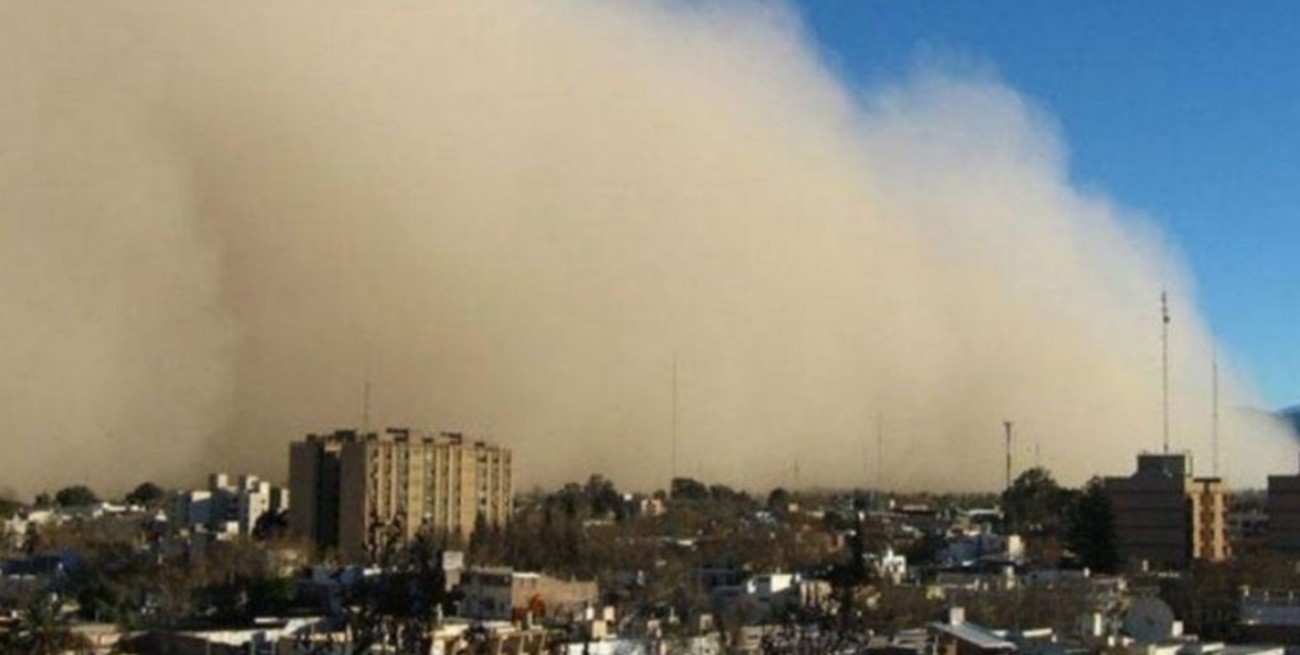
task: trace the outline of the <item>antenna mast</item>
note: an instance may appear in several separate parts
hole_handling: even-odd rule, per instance
[[[1163,454],[1169,454],[1170,445],[1169,434],[1169,370],[1168,337],[1170,318],[1168,307],[1167,291],[1162,291],[1161,296],[1162,327],[1162,418]]]
[[[674,353],[672,361],[672,406],[671,439],[671,481],[677,479],[678,441],[678,363],[676,354]]]
[[[1212,462],[1213,476],[1217,478],[1220,474],[1219,469],[1219,368],[1216,349],[1213,353],[1212,366]]]
[[[876,424],[877,432],[876,437],[877,463],[876,461],[877,473],[877,485],[880,491],[884,491],[885,484],[883,462],[883,447],[884,435],[883,416],[878,413]]]
[[[361,424],[361,434],[369,433],[370,427],[371,383],[374,369],[374,348],[372,339],[367,338],[364,371]]]
[[[364,381],[363,392],[362,425],[362,434],[368,433],[370,424],[370,406],[371,384],[369,378]]]
[[[1004,420],[1005,438],[1005,473],[1006,483],[1005,488],[1010,489],[1012,485],[1012,450],[1013,428],[1013,422],[1009,420]]]

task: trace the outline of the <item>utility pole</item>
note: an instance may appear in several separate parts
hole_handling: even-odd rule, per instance
[[[1005,477],[1006,481],[1005,488],[1009,490],[1012,485],[1012,451],[1013,429],[1013,422],[1010,420],[1004,420],[1005,438]]]

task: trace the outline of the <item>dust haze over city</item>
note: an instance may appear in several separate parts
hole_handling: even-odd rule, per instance
[[[288,441],[335,427],[401,425],[479,434],[515,449],[522,489],[604,473],[630,488],[661,489],[670,477],[675,413],[678,472],[750,488],[786,485],[988,490],[1002,485],[1002,421],[1015,420],[1017,466],[1041,463],[1066,482],[1128,471],[1135,450],[1161,448],[1161,290],[1170,292],[1171,446],[1195,451],[1199,472],[1209,472],[1214,338],[1197,309],[1194,274],[1151,220],[1072,180],[1069,147],[1053,117],[979,60],[919,53],[911,74],[866,90],[843,84],[810,43],[797,12],[777,3],[493,0],[359,8],[339,3],[208,4],[11,2],[0,7],[0,77],[11,90],[0,104],[0,371],[0,428],[6,436],[0,483],[21,496],[75,481],[118,490],[148,478],[178,484],[223,467],[282,478]],[[1254,486],[1294,457],[1295,437],[1263,414],[1236,409],[1262,405],[1221,349],[1222,469],[1232,485]]]

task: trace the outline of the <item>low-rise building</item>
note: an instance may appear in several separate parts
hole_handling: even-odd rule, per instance
[[[955,566],[966,567],[988,562],[1005,563],[1022,563],[1025,556],[1024,542],[1019,535],[999,535],[985,529],[967,531],[951,541],[938,555],[938,560],[946,566]]]
[[[822,606],[828,601],[832,592],[829,583],[823,580],[807,579],[798,574],[786,573],[768,573],[752,576],[737,585],[723,585],[714,587],[710,592],[714,609],[722,614],[739,614],[741,619],[751,622],[769,619],[776,613],[786,608]]]
[[[1240,595],[1238,612],[1239,618],[1239,629],[1242,635],[1251,641],[1261,643],[1300,643],[1300,591],[1287,589],[1255,589],[1243,587]]]
[[[463,571],[459,588],[462,598],[459,614],[465,618],[481,620],[507,620],[523,614],[530,614],[535,618],[557,616],[597,604],[600,599],[596,581],[565,580],[540,573],[514,571],[508,568],[471,568]]]
[[[930,623],[927,629],[934,640],[935,652],[939,655],[992,655],[1012,652],[1016,651],[1016,645],[1012,642],[984,627],[965,620],[964,608],[956,607],[950,610],[947,621]]]
[[[215,473],[209,476],[209,487],[203,490],[178,491],[173,496],[168,513],[169,520],[177,526],[201,530],[222,536],[251,535],[264,515],[287,511],[289,504],[289,491],[253,476],[244,474],[234,482],[228,474]]]

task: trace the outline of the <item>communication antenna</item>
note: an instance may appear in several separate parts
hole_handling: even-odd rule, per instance
[[[676,353],[674,353],[672,361],[672,391],[671,424],[671,475],[673,480],[677,479],[678,443],[678,362]]]
[[[876,467],[877,468],[876,475],[877,485],[880,491],[884,491],[885,487],[883,460],[884,424],[883,415],[878,414],[876,424],[876,443],[877,456]]]
[[[869,447],[867,441],[864,440],[859,444],[860,448],[860,452],[863,478],[864,486],[870,478],[870,464]]]
[[[363,390],[362,425],[362,434],[369,433],[370,417],[370,404],[371,384],[369,378],[364,381]]]
[[[1212,466],[1212,475],[1217,478],[1220,474],[1219,466],[1219,368],[1217,354],[1217,349],[1213,350],[1212,369]]]
[[[364,371],[361,424],[361,432],[363,435],[369,432],[370,424],[371,382],[374,366],[374,353],[373,340],[368,338],[366,346],[366,357]]]
[[[870,475],[870,464],[869,445],[865,438],[860,444],[861,465],[863,466],[862,472],[863,476],[862,480],[865,488],[869,483]]]
[[[1161,297],[1162,325],[1162,416],[1163,454],[1169,454],[1170,447],[1169,432],[1169,370],[1168,337],[1170,320],[1167,292],[1162,290]]]
[[[1002,428],[1006,428],[1006,489],[1011,489],[1011,429],[1015,424],[1010,421],[1002,421]]]

